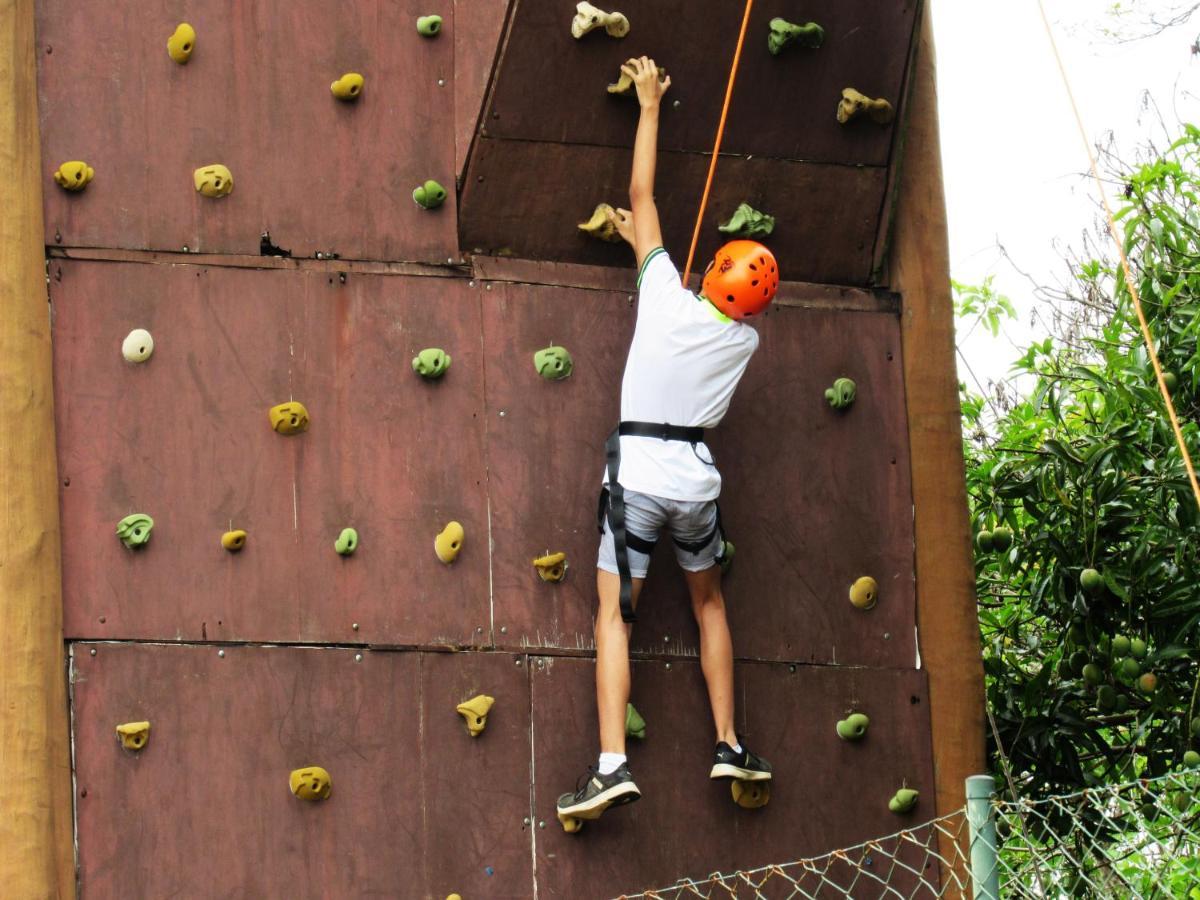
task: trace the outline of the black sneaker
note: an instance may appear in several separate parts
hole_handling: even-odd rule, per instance
[[[754,754],[743,744],[741,753],[736,753],[726,742],[719,742],[716,747],[713,766],[710,772],[710,778],[715,779],[730,778],[749,781],[771,780],[773,776],[770,763]]]
[[[590,820],[598,818],[608,807],[637,801],[641,795],[626,764],[622,763],[612,774],[602,775],[594,765],[582,776],[575,792],[562,794],[557,801],[557,815]]]

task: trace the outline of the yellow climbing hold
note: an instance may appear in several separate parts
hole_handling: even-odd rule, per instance
[[[878,589],[875,579],[869,576],[862,576],[854,582],[849,591],[850,602],[858,609],[869,610],[877,603]]]
[[[196,34],[194,29],[189,23],[180,23],[167,41],[168,53],[172,60],[182,65],[188,62],[195,46]]]
[[[73,192],[83,190],[94,177],[94,169],[85,162],[81,161],[70,161],[62,163],[53,176],[57,184],[64,189]]]
[[[578,3],[576,7],[577,12],[572,21],[571,28],[571,33],[574,38],[579,39],[595,29],[603,27],[608,35],[615,38],[621,38],[628,34],[631,25],[625,15],[619,12],[608,13],[585,1]]]
[[[148,741],[150,728],[150,721],[141,721],[122,724],[115,727],[124,750],[139,751],[144,748]]]
[[[852,88],[845,88],[842,93],[842,98],[837,109],[837,119],[839,123],[846,124],[864,113],[874,122],[880,125],[888,125],[892,120],[894,115],[892,105],[886,99],[873,99]]]
[[[610,216],[614,213],[614,208],[606,203],[601,203],[596,206],[591,218],[587,221],[578,225],[578,229],[593,237],[607,242],[618,243],[622,240],[615,223]]]
[[[221,541],[221,546],[228,551],[235,553],[243,549],[247,538],[247,532],[239,529],[225,532],[222,536]]]
[[[734,802],[740,807],[748,809],[754,809],[766,806],[770,798],[770,781],[763,781],[734,780],[731,784],[731,791]]]
[[[348,101],[358,99],[364,87],[364,79],[362,75],[357,73],[346,73],[331,84],[331,91],[336,98]]]
[[[295,434],[307,430],[309,423],[309,416],[303,404],[295,401],[290,401],[286,403],[276,405],[269,410],[269,418],[273,430],[280,434],[287,435]]]
[[[329,774],[324,768],[317,766],[311,766],[293,770],[290,774],[289,783],[292,793],[301,800],[314,801],[327,799],[331,793],[331,778]]]
[[[218,198],[228,195],[233,190],[233,179],[230,170],[222,164],[213,164],[199,168],[194,171],[194,183],[196,191],[207,197]]]
[[[448,565],[455,561],[464,541],[465,533],[462,525],[456,521],[450,521],[435,539],[435,553],[440,561]]]
[[[464,717],[470,735],[475,738],[486,728],[487,716],[494,703],[494,697],[480,694],[458,705],[457,712]]]
[[[564,579],[567,567],[565,552],[558,553],[548,554],[533,560],[532,564],[536,568],[539,578],[544,581],[554,583],[560,582]]]

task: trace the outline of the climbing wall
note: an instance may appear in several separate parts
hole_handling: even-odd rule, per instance
[[[632,255],[576,229],[598,202],[624,203],[637,102],[606,93],[626,55],[652,53],[674,80],[663,118],[659,195],[669,250],[683,260],[737,25],[719,3],[630,0],[628,37],[571,36],[573,2],[523,0],[157,4],[124,16],[98,0],[40,2],[38,50],[63,540],[64,633],[70,650],[79,874],[83,896],[605,896],[848,846],[905,826],[887,802],[904,785],[922,792],[915,815],[933,814],[928,687],[919,654],[913,571],[913,505],[897,296],[874,282],[886,240],[917,2],[759,5],[752,22],[701,255],[724,239],[715,226],[745,201],[777,219],[770,240],[788,280],[757,327],[762,342],[712,446],[726,480],[722,517],[738,551],[724,583],[736,648],[738,731],[776,766],[771,802],[756,810],[734,805],[728,784],[707,779],[713,740],[690,605],[666,542],[659,548],[634,630],[634,702],[648,726],[629,751],[645,799],[568,835],[554,817],[555,800],[594,759],[595,498],[636,308]],[[768,20],[823,23],[825,45],[767,52]],[[893,124],[834,117],[846,86],[893,104]],[[288,773],[315,765],[328,771],[333,792],[319,803],[293,797]],[[532,356],[551,344],[570,350],[575,370],[561,382],[541,378]],[[194,169],[226,165],[235,185],[226,197],[198,192]],[[271,407],[300,402],[309,427],[291,436],[272,430]],[[80,192],[60,190],[52,175],[66,161],[83,161],[96,175]],[[481,694],[495,698],[477,737],[455,707]],[[566,553],[566,579],[541,581],[530,561],[553,551]],[[148,542],[118,540],[117,523],[139,513],[154,519]],[[186,65],[169,57],[166,40],[184,20],[195,29]],[[453,521],[464,529],[453,563],[439,561],[434,539]],[[153,354],[128,363],[121,343],[134,328],[150,332]],[[866,739],[843,741],[835,725],[854,711],[870,715]],[[857,383],[854,405],[835,410],[825,392],[843,376]],[[451,362],[441,378],[422,378],[414,366],[433,347]],[[116,725],[150,721],[143,749],[123,749]],[[865,575],[879,586],[876,606],[857,609],[848,592]],[[426,210],[412,196],[429,179],[446,187],[445,203]],[[348,72],[364,76],[358,99],[339,101],[330,86]],[[344,528],[358,534],[352,555],[334,549]],[[442,16],[435,36],[417,32],[425,15]],[[240,553],[221,545],[233,531],[246,532]]]

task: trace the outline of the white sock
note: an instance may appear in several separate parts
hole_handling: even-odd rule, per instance
[[[601,752],[599,758],[599,771],[601,775],[609,775],[616,771],[627,759],[626,754],[610,753]]]
[[[731,748],[735,753],[740,754],[744,751],[740,743],[735,743]]]

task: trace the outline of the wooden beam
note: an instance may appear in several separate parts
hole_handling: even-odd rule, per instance
[[[3,814],[0,818],[0,879],[5,897],[70,898],[75,896],[71,774],[62,632],[59,511],[57,484],[49,311],[46,291],[33,0],[0,4],[0,161],[10,184],[0,215],[0,530],[0,617],[5,637],[0,655],[0,767],[4,780]]]
[[[930,12],[926,3],[916,59],[890,263],[891,287],[902,294],[901,326],[915,512],[918,635],[921,658],[928,671],[938,815],[946,814],[965,806],[965,777],[985,771],[984,695],[970,531],[967,510],[949,266],[948,236],[937,113],[936,69]]]

